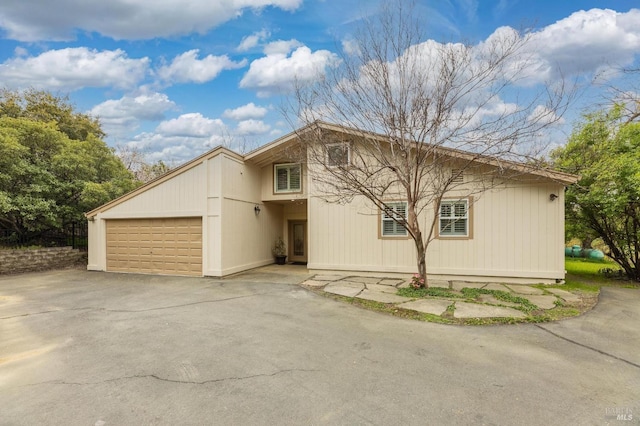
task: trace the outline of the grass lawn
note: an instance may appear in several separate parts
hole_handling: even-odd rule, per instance
[[[615,262],[608,260],[597,260],[565,257],[565,268],[567,272],[565,284],[557,287],[561,288],[585,291],[589,292],[597,292],[601,286],[632,287],[637,287],[634,283],[625,280],[608,278],[598,272],[603,269],[607,268],[616,270],[621,268]]]

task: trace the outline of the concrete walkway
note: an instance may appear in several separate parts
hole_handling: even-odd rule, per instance
[[[320,289],[327,293],[391,304],[401,308],[439,316],[447,316],[460,319],[473,318],[527,318],[527,313],[515,308],[520,304],[499,300],[493,294],[481,294],[476,303],[462,298],[423,298],[415,299],[397,295],[398,288],[409,287],[409,281],[405,279],[395,278],[349,276],[333,275],[315,275],[301,284],[311,288]],[[527,300],[542,310],[554,309],[559,302],[571,304],[581,302],[581,298],[573,293],[560,289],[550,288],[545,291],[528,285],[429,280],[429,288],[437,287],[448,289],[451,293],[463,295],[460,291],[464,288],[471,288],[506,291]]]

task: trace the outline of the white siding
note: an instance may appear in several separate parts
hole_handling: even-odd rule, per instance
[[[207,175],[204,163],[193,168],[137,195],[113,207],[98,216],[105,218],[166,217],[203,215],[206,207],[205,198],[207,183]]]
[[[564,206],[563,189],[561,185],[530,182],[512,182],[505,188],[492,190],[474,198],[473,211],[473,239],[451,240],[439,239],[432,241],[427,253],[428,274],[440,276],[494,279],[523,278],[529,281],[545,281],[564,278],[563,246],[564,230]],[[374,272],[392,272],[413,273],[417,271],[415,249],[412,239],[402,240],[378,239],[378,213],[369,202],[360,199],[346,205],[331,204],[312,196],[309,201],[310,269],[344,270]],[[435,213],[435,207],[421,218],[424,233]],[[552,192],[561,197],[551,202],[548,197]]]
[[[262,265],[273,263],[274,259],[271,252],[271,248],[276,238],[280,235],[281,225],[283,218],[283,207],[277,204],[269,203],[263,203],[261,199],[261,185],[262,173],[258,167],[245,164],[225,156],[222,159],[222,175],[223,179],[221,209],[224,225],[221,230],[221,267],[220,275],[226,275]],[[260,214],[255,213],[255,206],[260,206]]]
[[[525,183],[510,183],[507,188],[492,190],[480,196],[473,205],[473,238],[468,240],[453,240],[439,239],[434,241],[428,251],[429,273],[441,275],[472,275],[502,277],[519,277],[537,279],[564,279],[563,241],[564,237],[564,214],[563,187],[555,184]],[[549,196],[552,192],[562,197],[550,202]]]
[[[223,183],[222,176],[222,155],[217,155],[207,161],[207,193],[206,197],[207,207],[207,215],[206,219],[203,223],[203,253],[205,257],[204,266],[204,274],[208,276],[221,276],[222,264],[221,256],[222,250],[222,220],[221,213],[222,187]]]

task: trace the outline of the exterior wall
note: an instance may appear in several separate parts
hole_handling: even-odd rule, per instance
[[[503,188],[495,189],[475,197],[473,208],[473,239],[455,240],[437,239],[430,244],[427,254],[427,270],[430,275],[461,279],[506,280],[513,278],[530,282],[544,282],[564,278],[563,240],[564,236],[564,188],[559,184],[534,182],[511,182]],[[413,273],[417,271],[415,250],[412,239],[395,240],[378,238],[378,212],[368,202],[358,199],[348,205],[330,204],[316,197],[311,197],[309,201],[310,241],[309,269]],[[431,224],[435,211],[435,207],[421,217],[424,229]],[[560,196],[554,201],[548,200],[551,192]]]
[[[415,252],[412,240],[402,239],[378,239],[378,211],[362,198],[358,198],[347,204],[333,204],[316,197],[310,197],[309,202],[309,269],[347,270],[352,271],[377,271],[409,273],[416,271]]]
[[[203,222],[203,267],[204,275],[209,276],[222,276],[222,261],[221,257],[222,249],[222,191],[223,183],[222,164],[223,162],[221,154],[208,160],[206,165],[207,171],[207,182],[208,182],[206,198],[206,218]]]
[[[259,167],[246,164],[226,156],[221,156],[222,166],[220,170],[224,181],[222,187],[221,214],[224,220],[224,225],[221,230],[221,268],[217,275],[225,275],[260,266],[273,263],[274,259],[271,250],[274,241],[281,234],[280,229],[283,218],[283,206],[279,204],[262,202],[261,193],[263,174]],[[254,213],[257,205],[261,209],[259,214]]]
[[[434,241],[428,252],[428,265],[432,274],[445,275],[460,275],[527,278],[533,281],[564,279],[564,187],[556,184],[530,183],[511,183],[504,189],[491,191],[481,196],[473,207],[473,240],[451,240],[441,239]],[[552,193],[560,196],[554,201],[550,201],[549,197]]]
[[[209,182],[207,175],[207,166],[203,163],[184,172],[103,212],[98,214],[89,222],[88,231],[89,242],[88,265],[88,270],[106,270],[106,230],[105,219],[130,218],[195,217],[205,217],[207,210],[206,195]],[[207,221],[203,225],[203,260],[208,259],[207,248],[211,243],[208,238]],[[203,270],[207,269],[206,262],[203,262]]]

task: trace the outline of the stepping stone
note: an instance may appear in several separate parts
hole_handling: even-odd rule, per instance
[[[558,296],[567,302],[572,303],[577,303],[581,302],[581,298],[577,295],[567,291],[561,289],[551,288],[546,289],[546,290],[557,296]]]
[[[520,294],[517,296],[524,298],[528,300],[542,309],[552,309],[556,307],[555,302],[557,300],[556,296],[546,295],[530,295]]]
[[[463,288],[482,288],[487,284],[485,283],[476,283],[461,281],[453,281],[452,284],[451,288],[456,290],[460,290]]]
[[[496,298],[492,295],[483,294],[478,297],[478,300],[484,303],[488,303],[497,305],[501,305],[515,307],[521,306],[520,304],[512,302],[504,301],[502,301]]]
[[[315,275],[312,279],[319,281],[337,281],[342,279],[346,277],[345,276],[335,275]]]
[[[527,316],[524,312],[510,308],[485,305],[463,302],[456,302],[455,307],[456,308],[453,314],[455,318],[490,318],[494,317],[505,318],[523,318]]]
[[[364,284],[359,283],[355,283],[340,281],[341,282],[331,283],[325,287],[324,292],[345,296],[348,297],[354,297],[360,293],[364,290]]]
[[[366,284],[377,284],[380,280],[381,282],[382,278],[374,277],[348,277],[347,280],[353,282],[361,283]]]
[[[483,289],[490,290],[509,291],[509,289],[505,286],[501,284],[494,283],[490,283],[483,287]]]
[[[518,285],[510,284],[505,286],[515,293],[521,294],[538,295],[543,295],[544,291],[538,288],[533,287],[526,285]]]
[[[442,315],[446,311],[447,307],[454,302],[448,300],[434,299],[422,299],[404,303],[397,306],[401,308],[436,315]]]
[[[370,300],[383,303],[401,303],[406,302],[412,300],[411,298],[402,297],[397,295],[384,292],[373,291],[365,289],[365,290],[359,293],[356,297],[360,299]]]
[[[328,284],[328,282],[327,281],[307,280],[302,283],[302,285],[313,287],[317,288],[322,287]]]
[[[387,286],[391,286],[395,287],[403,282],[403,280],[402,279],[386,278],[384,279],[382,279],[378,284]]]
[[[403,281],[399,285],[398,284],[396,288],[400,289],[401,288],[408,288],[410,285],[411,284],[407,281]]]
[[[445,280],[429,279],[427,283],[429,287],[435,287],[450,288],[450,282]]]
[[[387,285],[375,284],[366,284],[366,289],[373,292],[380,292],[385,293],[396,294],[398,289],[396,287]]]

